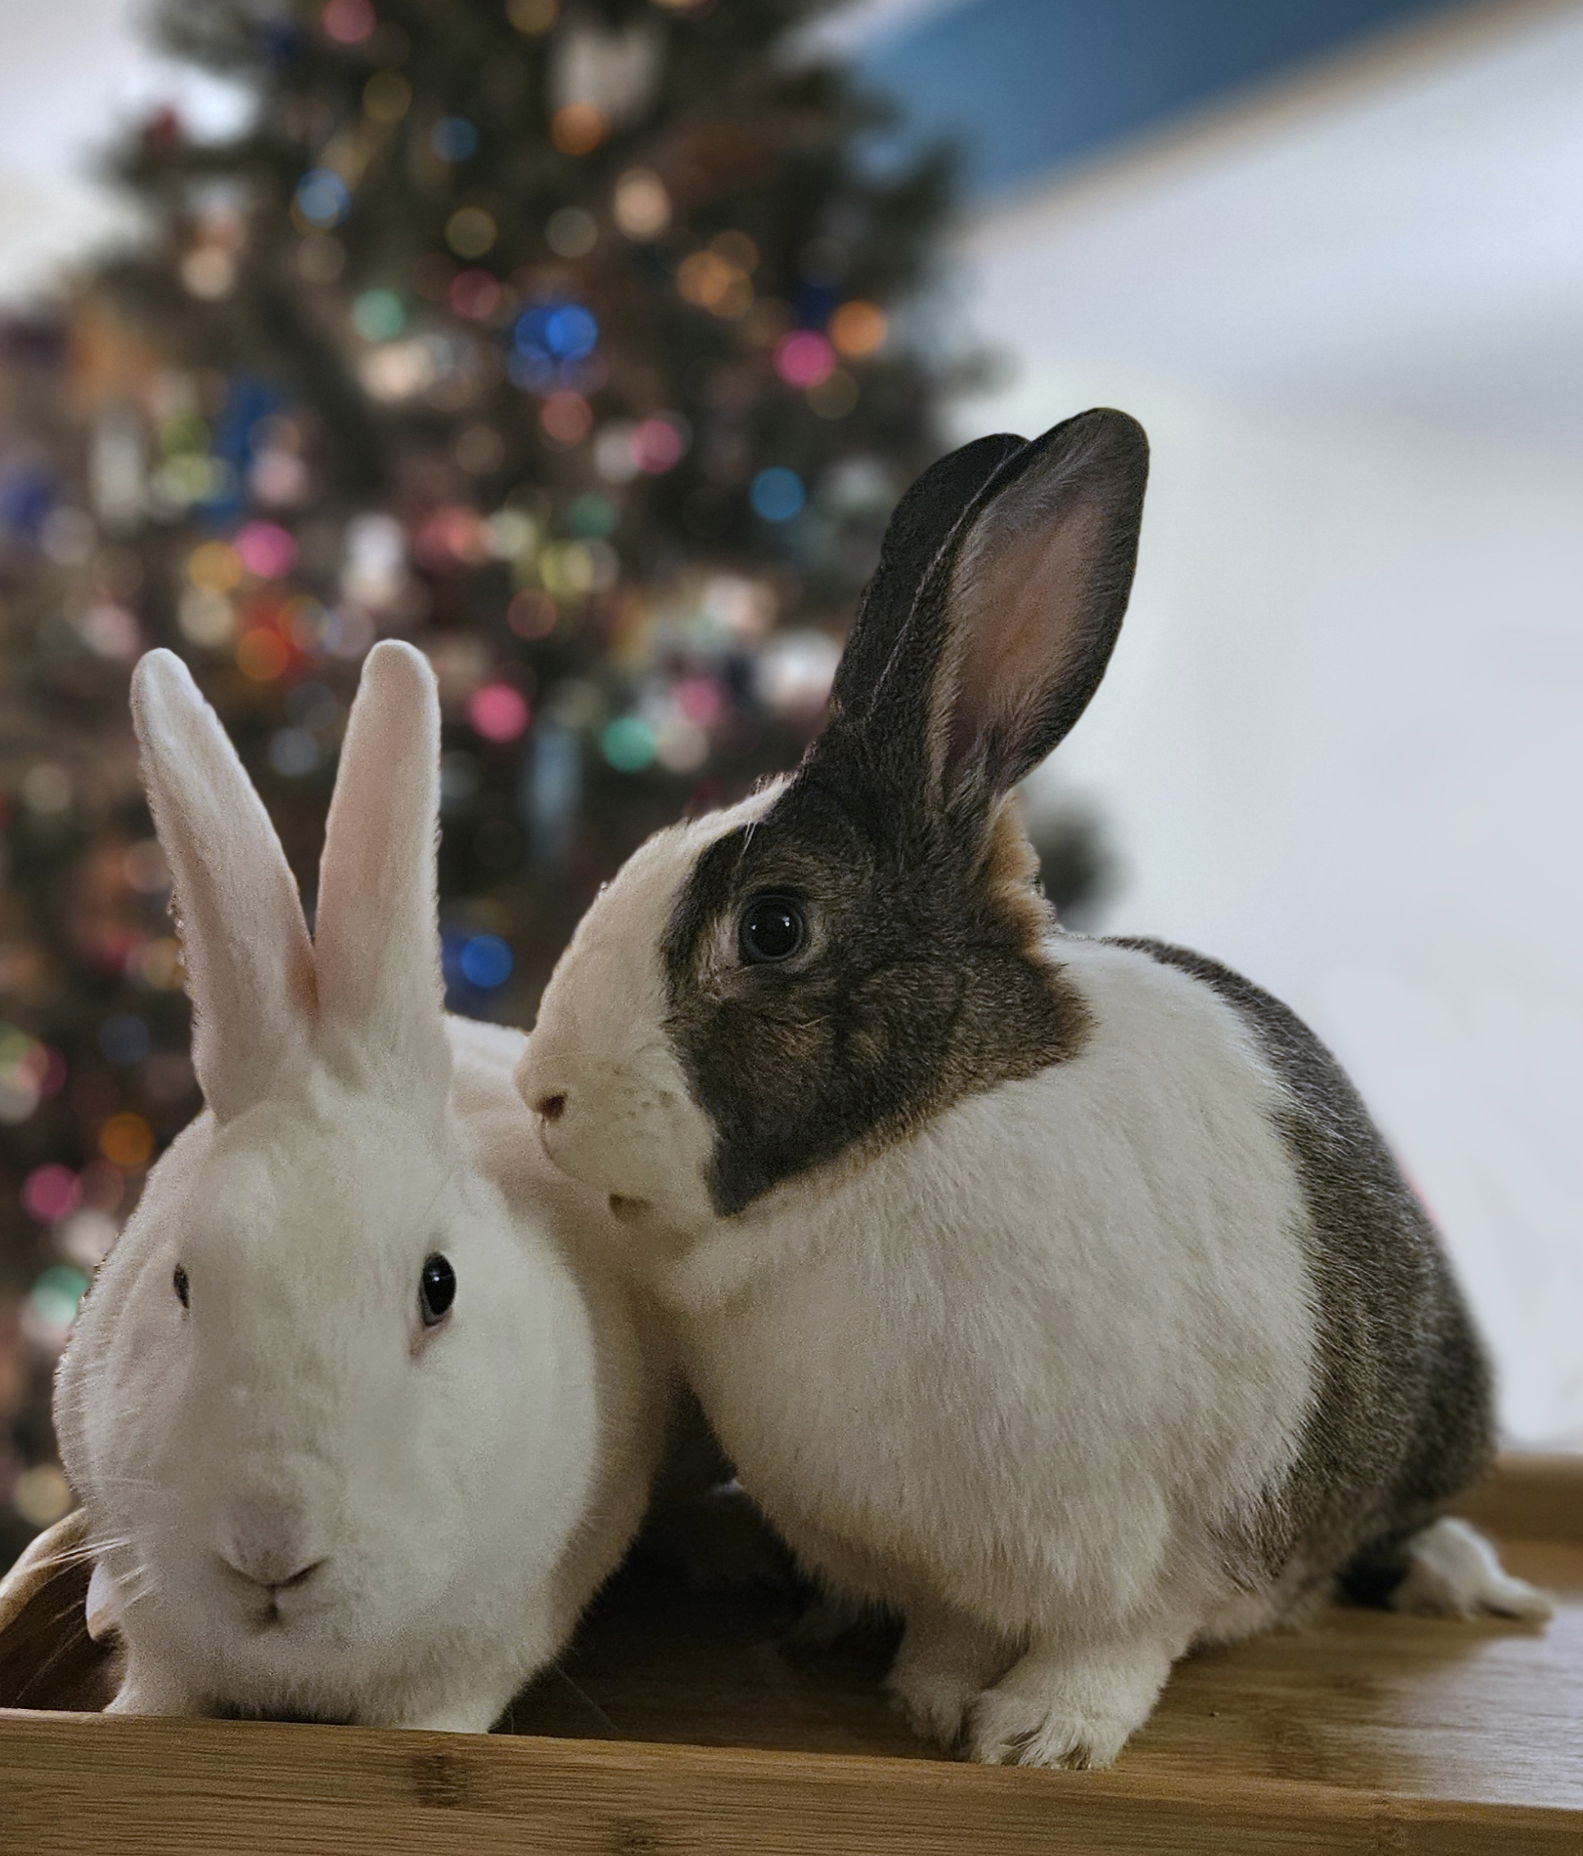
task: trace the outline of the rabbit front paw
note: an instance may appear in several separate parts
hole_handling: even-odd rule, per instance
[[[981,1693],[972,1707],[967,1726],[968,1756],[981,1763],[1088,1769],[1111,1766],[1132,1734],[1148,1719],[1177,1651],[1164,1643],[1142,1643],[1104,1651],[1076,1652],[1065,1646],[1058,1650],[1036,1645],[993,1687]]]

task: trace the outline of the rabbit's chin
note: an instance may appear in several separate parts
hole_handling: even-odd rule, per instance
[[[403,1687],[412,1638],[409,1621],[383,1615],[352,1591],[249,1593],[208,1589],[201,1580],[186,1588],[175,1583],[150,1605],[132,1605],[121,1626],[126,1655],[120,1711],[198,1713],[211,1716],[331,1722],[370,1721],[388,1713],[388,1697]]]

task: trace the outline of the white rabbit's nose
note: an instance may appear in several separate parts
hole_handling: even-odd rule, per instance
[[[237,1502],[221,1522],[216,1543],[219,1556],[231,1569],[253,1583],[275,1590],[303,1584],[327,1557],[299,1508],[276,1499],[252,1497]]]
[[[556,1122],[564,1114],[567,1104],[567,1094],[563,1091],[542,1095],[535,1103],[535,1112],[548,1122]]]

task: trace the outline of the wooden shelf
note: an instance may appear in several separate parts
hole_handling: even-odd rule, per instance
[[[1468,1511],[1501,1536],[1509,1567],[1557,1594],[1562,1609],[1547,1630],[1333,1609],[1310,1629],[1192,1658],[1176,1671],[1155,1717],[1108,1774],[978,1769],[932,1756],[889,1714],[877,1690],[885,1643],[798,1648],[774,1603],[691,1595],[653,1573],[628,1573],[607,1595],[560,1667],[516,1702],[507,1733],[485,1738],[291,1725],[99,1717],[105,1662],[81,1633],[82,1573],[50,1579],[10,1619],[0,1599],[0,1842],[4,1856],[293,1851],[601,1852],[603,1856],[791,1856],[792,1851],[939,1856],[947,1852],[1222,1852],[1583,1853],[1583,1459],[1510,1458]]]

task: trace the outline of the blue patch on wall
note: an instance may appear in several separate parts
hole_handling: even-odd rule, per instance
[[[1290,73],[1309,59],[1344,50],[1377,30],[1457,9],[1445,0],[974,0],[927,19],[914,30],[884,39],[859,56],[859,69],[904,108],[905,123],[875,141],[876,158],[900,160],[920,142],[948,138],[962,149],[964,190],[973,198],[1002,192],[1205,106],[1227,100],[1239,89]]]

